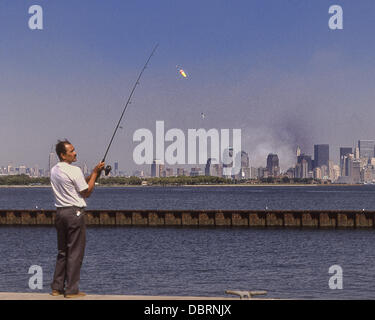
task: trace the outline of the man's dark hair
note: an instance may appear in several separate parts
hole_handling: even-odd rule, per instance
[[[56,153],[60,161],[62,160],[61,155],[66,153],[66,149],[65,145],[68,144],[72,144],[66,139],[62,141],[60,139],[56,145],[56,149],[55,147]]]

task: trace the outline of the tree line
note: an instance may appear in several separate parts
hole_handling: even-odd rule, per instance
[[[278,178],[272,177],[248,180],[235,180],[221,177],[209,176],[200,176],[192,177],[188,176],[143,178],[133,176],[131,177],[112,177],[100,178],[98,181],[100,185],[143,185],[145,180],[147,185],[198,185],[221,184],[280,184],[319,184],[323,181],[310,178],[292,178],[284,177]],[[51,180],[47,177],[33,177],[23,174],[21,175],[16,175],[0,176],[0,185],[25,185],[29,186],[36,185],[49,185]]]
[[[22,175],[14,175],[0,176],[0,185],[46,185],[50,184],[50,181],[48,177],[31,177],[25,174],[20,174]]]

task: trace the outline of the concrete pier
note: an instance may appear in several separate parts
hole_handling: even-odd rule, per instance
[[[175,210],[171,211],[165,210],[87,210],[85,213],[85,221],[88,226],[139,226],[158,227],[162,226],[197,227],[247,227],[270,228],[274,227],[285,228],[375,228],[375,211],[279,211],[245,210]],[[36,225],[53,226],[56,212],[53,210],[0,210],[0,225],[24,225],[31,226]]]
[[[65,299],[63,295],[57,296],[53,296],[47,293],[30,293],[8,292],[0,292],[0,300],[62,300],[66,301],[83,300],[238,300],[241,298],[232,296],[222,297],[216,297],[194,296],[156,296],[134,295],[100,295],[88,294],[85,296],[72,299]],[[264,298],[253,298],[250,300],[271,300]]]

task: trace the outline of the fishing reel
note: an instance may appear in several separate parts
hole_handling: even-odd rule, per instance
[[[110,165],[107,165],[105,168],[104,173],[105,171],[105,176],[108,176],[112,168]]]

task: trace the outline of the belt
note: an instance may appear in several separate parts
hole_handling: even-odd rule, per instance
[[[57,209],[62,209],[60,210],[67,209],[78,209],[83,210],[87,207],[70,206],[67,206],[63,207],[57,207]]]

